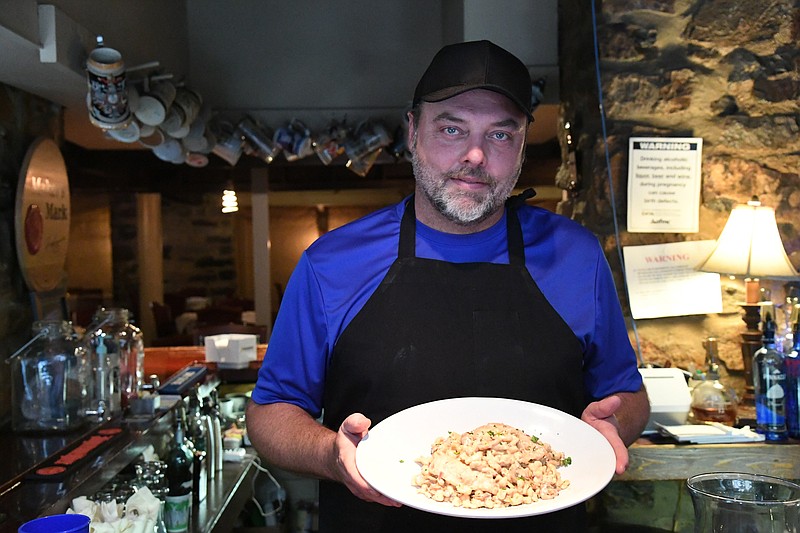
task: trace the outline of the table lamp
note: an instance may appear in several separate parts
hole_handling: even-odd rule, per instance
[[[752,356],[761,345],[761,333],[758,327],[760,320],[760,293],[759,278],[786,279],[800,276],[789,259],[784,249],[778,229],[774,208],[763,206],[755,195],[747,204],[737,205],[732,211],[718,239],[715,247],[707,259],[697,269],[702,271],[744,277],[746,300],[741,305],[745,311],[743,319],[748,329],[741,335],[742,341],[741,345],[745,378],[744,401],[753,402]]]

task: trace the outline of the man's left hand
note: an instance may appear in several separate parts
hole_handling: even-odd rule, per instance
[[[593,402],[588,405],[582,414],[581,419],[596,429],[608,440],[611,445],[616,457],[616,473],[620,474],[624,473],[628,465],[628,452],[627,447],[620,436],[620,426],[615,413],[622,404],[621,398],[615,395],[611,395],[599,401]]]

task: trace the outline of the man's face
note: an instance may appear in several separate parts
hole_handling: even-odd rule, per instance
[[[489,90],[475,89],[440,102],[422,103],[417,127],[411,122],[409,133],[413,167],[418,189],[447,221],[463,227],[476,226],[500,210],[516,184],[521,169],[527,122],[525,115],[513,102],[501,94]]]

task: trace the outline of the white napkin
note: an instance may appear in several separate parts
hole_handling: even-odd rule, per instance
[[[116,522],[120,520],[122,516],[120,509],[115,500],[113,500],[106,502],[100,502],[100,516],[101,522],[106,523],[111,523]]]
[[[97,523],[92,522],[90,525],[90,529],[91,533],[135,533],[132,523],[125,518],[123,518],[111,523],[105,523],[101,522]]]
[[[148,487],[142,487],[129,497],[125,505],[125,517],[134,522],[144,522],[151,521],[155,523],[158,517],[160,506],[160,500],[154,496]]]
[[[142,457],[145,462],[149,462],[158,460],[159,458],[155,451],[153,445],[148,444],[142,452]]]
[[[89,499],[85,496],[76,497],[72,502],[71,507],[67,509],[66,514],[81,514],[89,517],[93,521],[99,520],[99,507],[97,503]]]

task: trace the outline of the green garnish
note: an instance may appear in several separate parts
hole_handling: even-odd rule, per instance
[[[567,466],[571,465],[572,462],[572,458],[570,457],[566,457],[561,461],[561,465],[563,466]]]

